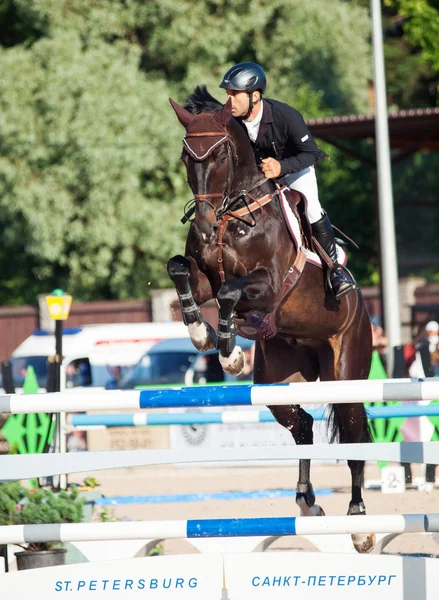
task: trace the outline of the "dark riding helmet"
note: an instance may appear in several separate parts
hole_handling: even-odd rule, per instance
[[[260,65],[250,62],[244,62],[235,65],[228,70],[224,76],[222,81],[219,87],[227,90],[242,91],[250,93],[256,91],[265,92],[266,84],[266,77],[264,71]]]

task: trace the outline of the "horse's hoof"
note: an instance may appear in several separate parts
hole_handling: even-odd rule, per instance
[[[188,325],[188,329],[191,340],[196,349],[201,352],[205,352],[216,347],[216,332],[207,322],[203,321],[202,323],[193,323]]]
[[[244,355],[242,350],[240,346],[236,346],[228,357],[223,357],[220,353],[219,360],[224,371],[233,376],[241,375],[244,367]]]
[[[361,534],[353,534],[351,536],[354,547],[357,552],[363,554],[372,552],[375,546],[376,538],[375,534],[371,534],[365,535]]]
[[[315,504],[310,507],[306,502],[305,498],[303,496],[296,499],[296,503],[300,509],[300,514],[302,517],[313,516],[325,516],[325,512],[319,505]]]

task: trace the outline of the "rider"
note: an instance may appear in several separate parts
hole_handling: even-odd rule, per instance
[[[320,205],[314,166],[319,160],[327,156],[316,144],[301,114],[295,109],[284,103],[274,100],[262,98],[266,85],[266,76],[260,65],[250,62],[243,62],[235,65],[226,72],[220,85],[232,100],[232,114],[245,128],[252,143],[256,159],[266,178],[279,179],[281,183],[304,194],[307,200],[307,215],[311,224],[313,235],[334,264],[330,272],[330,280],[335,295],[338,300],[357,287],[356,283],[347,278],[338,262],[336,245],[331,224],[327,215]]]

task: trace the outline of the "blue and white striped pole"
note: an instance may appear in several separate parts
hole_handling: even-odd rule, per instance
[[[100,427],[132,427],[155,426],[225,424],[271,423],[276,421],[274,417],[270,411],[234,411],[226,410],[221,412],[198,412],[172,413],[152,413],[142,412],[131,414],[110,414],[94,415],[76,414],[70,415],[68,422],[73,428]],[[369,419],[373,420],[378,419],[407,418],[425,416],[439,416],[439,404],[429,405],[430,406],[408,405],[367,408],[366,412]],[[306,410],[317,421],[325,420],[325,409]]]
[[[79,392],[27,395],[0,395],[0,412],[15,414],[27,414],[41,412],[75,412],[92,410],[172,408],[181,407],[247,406],[329,404],[404,401],[434,401],[439,399],[439,379],[432,380],[411,382],[393,382],[376,380],[332,382],[312,382],[288,384],[273,384],[240,386],[190,387],[177,389],[131,391]]]
[[[40,542],[64,542],[122,540],[206,538],[274,536],[318,535],[384,533],[388,534],[415,533],[439,533],[439,514],[405,514],[399,515],[360,515],[329,517],[289,517],[161,521],[65,524],[25,525],[0,526],[0,544],[18,544]]]

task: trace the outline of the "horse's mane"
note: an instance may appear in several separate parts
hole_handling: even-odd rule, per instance
[[[207,112],[212,113],[218,112],[223,106],[220,102],[210,95],[205,85],[201,86],[197,86],[192,94],[190,94],[186,100],[184,107],[186,110],[192,114],[198,114]]]

